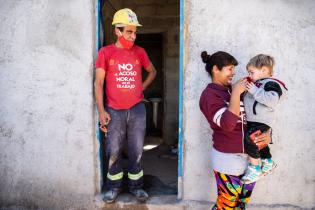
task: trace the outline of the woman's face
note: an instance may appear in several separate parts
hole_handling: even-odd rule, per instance
[[[216,80],[219,84],[226,86],[228,86],[232,84],[232,80],[234,75],[235,75],[235,66],[233,65],[230,65],[223,67],[221,70],[217,71]]]

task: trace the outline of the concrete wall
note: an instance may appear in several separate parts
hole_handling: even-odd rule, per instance
[[[201,61],[200,56],[201,51],[206,50],[210,53],[220,50],[227,51],[236,57],[241,62],[237,69],[237,78],[245,75],[245,65],[251,57],[259,53],[268,53],[276,58],[275,76],[285,81],[289,89],[289,96],[285,103],[279,107],[276,119],[277,124],[274,128],[274,143],[271,147],[274,158],[278,166],[274,173],[259,181],[252,197],[252,203],[264,209],[273,208],[291,209],[295,206],[302,208],[315,208],[315,159],[314,122],[315,85],[313,77],[315,62],[314,58],[315,54],[315,2],[310,0],[272,1],[245,0],[241,1],[227,0],[199,1],[185,0],[185,21],[186,27],[184,87],[184,167],[183,183],[184,199],[193,200],[214,201],[216,197],[215,184],[210,163],[211,131],[207,122],[199,110],[199,98],[202,91],[211,80],[204,69],[204,65]]]
[[[20,205],[32,208],[82,208],[93,209],[93,196],[99,190],[98,146],[95,139],[95,126],[92,84],[95,28],[94,1],[89,0],[71,1],[38,1],[0,0],[0,135],[0,206]],[[200,59],[200,52],[206,49],[210,53],[220,50],[228,51],[240,61],[238,68],[237,79],[245,74],[245,65],[249,58],[260,52],[272,54],[277,60],[275,75],[287,83],[289,90],[289,98],[280,108],[276,119],[278,123],[274,129],[274,144],[271,149],[275,159],[279,166],[273,174],[265,178],[258,183],[251,202],[261,209],[277,207],[284,209],[297,208],[314,208],[315,186],[314,146],[313,107],[315,100],[315,84],[312,80],[312,70],[315,65],[314,57],[315,53],[315,28],[314,1],[287,1],[229,0],[199,1],[185,0],[186,39],[185,44],[184,124],[184,155],[183,200],[214,201],[216,196],[214,179],[212,178],[209,154],[211,146],[211,132],[206,121],[200,112],[198,104],[200,93],[210,80]],[[169,1],[163,1],[166,6],[154,14],[160,18],[163,26],[157,27],[158,21],[147,16],[142,20],[152,22],[152,27],[143,32],[151,33],[164,31],[167,35],[167,47],[167,55],[171,57],[165,64],[166,78],[172,78],[166,85],[170,88],[177,83],[177,29],[174,22],[166,20],[169,7],[176,3]],[[169,99],[171,112],[177,108],[177,100],[170,91]],[[171,123],[178,116],[168,111]],[[171,130],[177,127],[176,123]]]
[[[10,1],[0,0],[0,108],[0,207],[8,206],[13,204],[27,206],[33,209],[38,207],[58,209],[81,208],[90,208],[93,197],[98,186],[95,159],[95,137],[93,97],[92,87],[93,75],[93,60],[95,32],[95,24],[94,1],[88,0],[64,1],[32,0],[26,1],[14,0]]]

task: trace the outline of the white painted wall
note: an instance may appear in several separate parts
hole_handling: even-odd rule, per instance
[[[197,1],[185,0],[185,16],[186,32],[185,54],[184,111],[184,199],[192,200],[215,201],[216,195],[215,184],[210,163],[211,131],[207,122],[199,110],[199,98],[202,91],[211,80],[204,69],[204,65],[201,61],[200,56],[201,51],[206,50],[210,53],[221,50],[229,52],[239,60],[240,64],[237,68],[237,79],[245,75],[245,65],[251,57],[259,53],[268,53],[276,58],[275,76],[286,82],[289,89],[289,98],[279,107],[276,120],[277,124],[274,128],[274,143],[271,147],[274,160],[278,163],[278,167],[273,174],[259,181],[252,197],[252,203],[265,209],[276,208],[276,204],[284,209],[288,209],[295,206],[303,208],[315,208],[315,155],[314,151],[315,143],[314,117],[315,99],[315,83],[313,78],[315,62],[315,12],[315,1],[310,0],[270,1],[248,0],[217,0],[209,1],[203,0]]]
[[[12,204],[33,207],[65,208],[78,206],[82,208],[88,208],[97,188],[95,158],[95,134],[92,84],[93,78],[93,60],[95,32],[95,24],[94,1],[88,0],[65,1],[33,0],[26,1],[12,0],[0,0],[0,108],[0,207]]]
[[[98,187],[98,170],[96,164],[97,147],[95,138],[92,82],[94,39],[95,35],[94,2],[90,0],[54,1],[43,0],[39,1],[0,0],[0,152],[0,205],[11,204],[44,208],[77,207],[91,209],[93,197]],[[185,46],[186,58],[185,62],[184,123],[184,172],[183,181],[184,199],[189,200],[214,201],[216,196],[214,180],[212,176],[209,156],[211,132],[207,123],[199,110],[198,101],[201,92],[210,80],[200,59],[200,52],[207,49],[210,54],[220,49],[229,52],[240,61],[237,78],[245,74],[245,65],[249,58],[259,53],[268,53],[274,56],[277,62],[275,73],[277,77],[286,82],[289,89],[289,98],[279,111],[276,119],[278,123],[274,130],[274,143],[272,153],[279,166],[275,172],[258,183],[253,196],[252,203],[263,209],[275,207],[279,204],[285,209],[293,207],[310,208],[315,207],[315,165],[314,140],[315,132],[313,128],[315,95],[315,84],[312,80],[312,71],[315,65],[315,35],[315,2],[311,0],[269,1],[247,0],[240,1],[230,0],[197,1],[185,0],[185,21],[187,33]]]

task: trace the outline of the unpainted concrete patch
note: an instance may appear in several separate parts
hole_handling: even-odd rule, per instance
[[[131,205],[127,205],[111,204],[107,204],[106,206],[101,209],[104,210],[149,210],[149,208],[145,205],[135,205],[133,204],[134,205],[129,204]]]
[[[7,207],[3,208],[5,207],[0,207],[0,210],[29,210],[27,208],[20,206],[9,206],[11,207]]]

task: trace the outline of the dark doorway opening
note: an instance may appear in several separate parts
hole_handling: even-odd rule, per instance
[[[144,92],[147,115],[147,120],[146,137],[144,145],[143,162],[143,168],[145,172],[145,187],[151,195],[177,194],[177,175],[176,171],[177,167],[177,153],[168,145],[163,140],[164,103],[165,102],[164,93],[164,86],[165,82],[164,67],[163,33],[151,33],[147,34],[137,34],[136,44],[144,48],[146,51],[152,63],[158,71],[157,75],[153,83]],[[147,75],[146,71],[143,71],[143,79]]]
[[[151,85],[144,91],[144,95],[145,99],[147,115],[146,128],[146,134],[152,136],[157,136],[162,137],[163,135],[162,131],[163,123],[163,112],[164,90],[164,84],[163,63],[163,41],[161,32],[156,34],[138,34],[135,44],[143,47],[146,51],[151,61],[155,67],[158,71],[155,79]],[[142,72],[143,81],[146,78],[148,73],[144,69]]]

